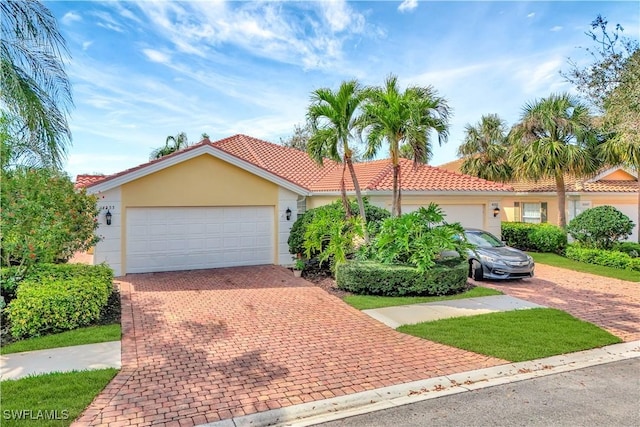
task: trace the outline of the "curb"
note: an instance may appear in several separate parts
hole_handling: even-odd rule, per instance
[[[308,426],[408,404],[454,394],[575,370],[598,365],[640,357],[640,341],[633,341],[590,350],[523,362],[514,363],[411,382],[343,396],[286,407],[200,425],[199,427]]]

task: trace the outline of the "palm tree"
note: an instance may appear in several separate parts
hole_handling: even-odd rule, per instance
[[[565,196],[565,174],[583,176],[595,173],[601,165],[596,152],[598,142],[597,135],[592,126],[593,120],[586,105],[567,93],[553,94],[546,98],[525,105],[519,123],[515,125],[510,136],[513,145],[510,160],[516,178],[531,179],[551,178],[555,180],[558,200],[558,226],[566,227]]]
[[[353,164],[353,150],[349,144],[356,123],[358,119],[357,113],[363,98],[361,87],[356,80],[342,82],[338,91],[334,92],[327,88],[321,88],[314,91],[311,97],[312,102],[307,113],[308,121],[311,127],[311,133],[307,145],[307,151],[312,159],[322,166],[325,157],[342,163],[341,194],[345,211],[348,219],[351,213],[346,193],[345,180],[346,169],[348,169],[354,186],[361,220],[366,225],[366,215],[360,188]],[[369,241],[365,226],[365,241]]]
[[[509,180],[514,173],[507,161],[508,143],[507,133],[508,129],[505,121],[495,114],[483,115],[481,119],[476,125],[466,125],[464,142],[458,147],[458,156],[464,160],[461,166],[460,172],[488,180],[504,182]]]
[[[174,136],[171,135],[167,136],[164,146],[153,150],[150,155],[150,160],[157,159],[162,157],[173,153],[181,150],[189,146],[188,138],[185,132],[181,132]]]
[[[401,180],[399,159],[401,152],[414,161],[414,165],[427,162],[433,153],[430,137],[431,130],[436,131],[440,145],[447,141],[450,111],[449,107],[445,99],[438,96],[436,92],[431,86],[425,87],[411,86],[401,93],[396,76],[391,75],[386,79],[384,87],[374,87],[366,90],[366,100],[363,105],[364,113],[358,124],[361,132],[366,132],[367,146],[365,157],[372,158],[377,154],[384,141],[388,144],[393,168],[392,216],[401,216]]]
[[[68,56],[65,40],[60,33],[55,18],[40,1],[4,0],[0,4],[1,19],[0,58],[0,77],[2,84],[0,100],[12,123],[13,142],[20,143],[16,150],[11,150],[12,155],[26,160],[29,164],[61,168],[68,148],[71,143],[71,132],[66,120],[72,104],[71,87],[65,71],[63,62]]]

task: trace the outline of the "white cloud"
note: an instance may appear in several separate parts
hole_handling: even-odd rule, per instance
[[[171,59],[169,55],[160,51],[152,49],[143,49],[142,51],[144,54],[150,61],[165,64],[170,63]]]
[[[86,41],[82,43],[82,50],[84,51],[88,50],[88,49],[93,43],[93,41]]]
[[[550,29],[551,32],[557,32],[562,30],[564,28],[561,26],[555,26]]]
[[[248,52],[254,56],[289,64],[299,65],[306,69],[318,69],[337,68],[343,57],[344,43],[350,36],[370,31],[375,35],[380,33],[374,26],[367,26],[364,15],[355,11],[349,4],[342,0],[309,3],[233,2],[229,3],[215,2],[139,2],[135,4],[149,20],[149,29],[169,41],[180,52],[210,59],[223,44],[230,45]]]
[[[68,12],[63,16],[61,20],[64,25],[69,25],[73,23],[73,22],[77,22],[82,21],[82,17],[74,11],[69,11],[71,12]]]
[[[418,0],[403,0],[401,4],[399,5],[398,10],[398,11],[403,12],[410,12],[417,8],[418,4]]]
[[[536,14],[533,12],[532,12],[528,14],[527,17],[528,18],[533,18]]]

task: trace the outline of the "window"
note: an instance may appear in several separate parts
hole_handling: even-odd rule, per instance
[[[514,206],[516,214],[516,220],[523,222],[530,223],[547,223],[547,202],[514,202]]]

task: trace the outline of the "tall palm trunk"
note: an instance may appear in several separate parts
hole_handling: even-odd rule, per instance
[[[365,243],[368,244],[369,242],[369,237],[368,232],[366,226],[367,222],[366,218],[366,214],[359,184],[355,171],[351,157],[349,152],[349,156],[345,156],[345,162],[349,170],[353,183],[356,195],[359,211],[360,216],[363,227],[363,231]]]
[[[350,205],[347,196],[345,182],[345,176],[346,172],[347,162],[343,162],[342,172],[340,184],[341,196],[346,219],[349,219],[352,215]]]
[[[556,183],[558,202],[558,224],[562,229],[566,228],[566,214],[565,210],[566,204],[566,195],[565,184],[563,174],[561,170],[558,174],[557,172],[555,177]]]
[[[393,164],[393,178],[392,211],[392,217],[396,217],[400,216],[399,197],[399,182],[400,164]]]

